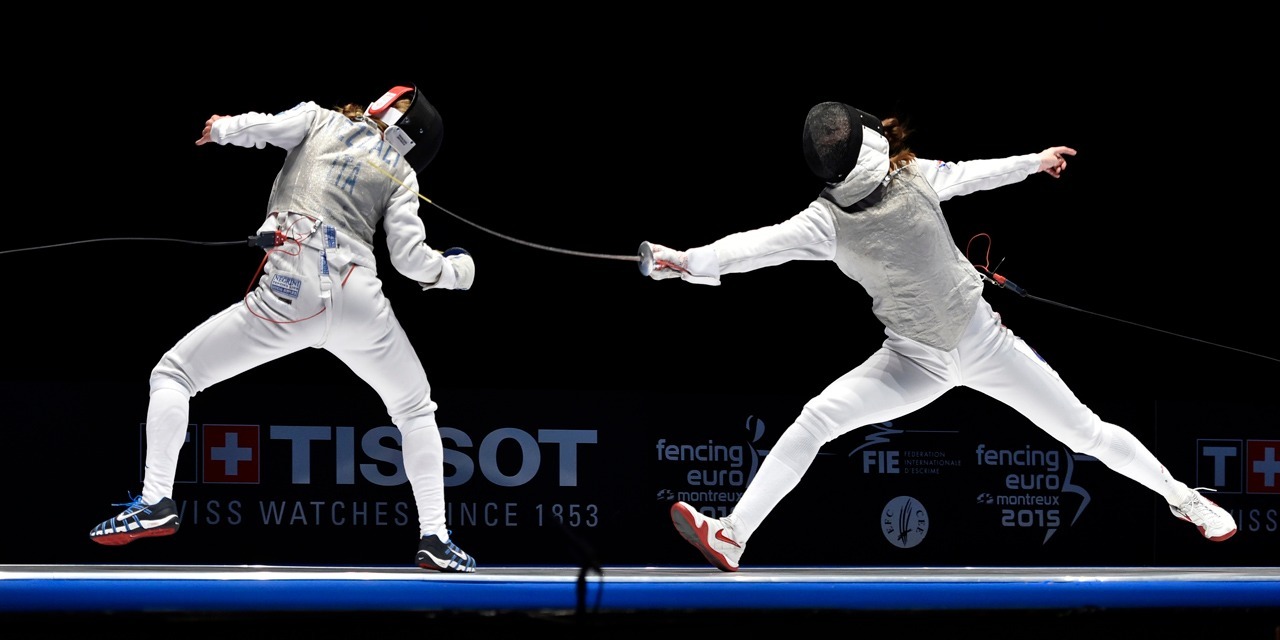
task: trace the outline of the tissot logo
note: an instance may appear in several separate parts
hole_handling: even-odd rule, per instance
[[[202,456],[203,483],[216,483],[258,484],[260,477],[260,445],[258,425],[231,425],[205,424],[203,428]]]
[[[1257,494],[1280,494],[1280,440],[1199,439],[1197,443],[1198,458],[1197,465],[1197,478],[1199,486],[1206,486],[1222,492]]]
[[[407,482],[400,447],[400,432],[393,426],[381,426],[358,433],[355,427],[237,424],[189,425],[175,481],[212,484],[263,484],[263,470],[275,473],[265,484],[279,483],[285,473],[289,485],[308,485],[317,482],[347,485],[362,482],[394,487]],[[477,445],[465,431],[441,426],[445,487],[461,486],[480,478],[500,487],[519,487],[534,481],[542,469],[549,469],[560,487],[579,486],[579,461],[589,445],[597,444],[597,430],[538,429],[532,432],[514,428],[492,430]],[[147,435],[145,423],[139,425],[139,478],[145,482]],[[499,466],[500,451],[506,449],[509,456],[513,445],[518,449],[518,460],[508,459],[506,466]],[[270,467],[263,467],[262,456],[270,457]]]
[[[1247,463],[1246,476],[1246,489],[1249,494],[1262,493],[1280,494],[1280,440],[1251,440],[1246,441],[1246,459]]]

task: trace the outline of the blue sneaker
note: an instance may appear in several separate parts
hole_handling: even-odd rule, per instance
[[[422,568],[444,572],[472,573],[477,569],[475,559],[464,552],[450,540],[446,542],[436,535],[428,535],[421,538],[415,562]]]
[[[90,531],[90,540],[105,545],[124,545],[138,538],[172,535],[177,532],[180,524],[180,517],[173,499],[164,498],[152,505],[145,504],[141,496],[136,496],[128,503],[119,503],[112,505],[125,507],[124,511],[113,518],[101,523]]]

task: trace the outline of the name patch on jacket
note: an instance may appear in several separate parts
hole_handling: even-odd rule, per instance
[[[278,273],[273,273],[269,285],[272,292],[281,297],[290,300],[296,300],[300,294],[302,280],[299,278],[290,274]]]

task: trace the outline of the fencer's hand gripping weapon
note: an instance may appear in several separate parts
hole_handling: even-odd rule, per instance
[[[644,276],[649,276],[655,265],[654,256],[652,246],[648,241],[640,243],[638,254],[640,273]]]
[[[639,250],[639,265],[641,274],[658,280],[678,277],[687,281],[705,284],[718,284],[718,279],[694,276],[689,270],[689,259],[688,252],[674,250],[665,246],[646,242],[641,243]]]

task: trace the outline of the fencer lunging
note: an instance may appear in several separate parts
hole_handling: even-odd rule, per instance
[[[970,387],[1006,404],[1075,452],[1091,455],[1116,472],[1152,490],[1167,501],[1173,514],[1196,525],[1207,539],[1221,541],[1233,536],[1237,526],[1229,513],[1170,474],[1148,448],[1126,430],[1101,419],[1082,403],[1040,355],[1010,330],[983,297],[984,277],[955,245],[940,204],[951,198],[1017,183],[1038,172],[1059,177],[1076,150],[1058,145],[1033,154],[962,162],[942,162],[917,158],[905,142],[908,133],[899,118],[880,119],[838,101],[813,106],[804,124],[803,153],[810,169],[826,186],[808,207],[779,224],[731,234],[707,245],[683,251],[649,243],[653,264],[648,275],[654,279],[680,278],[693,283],[719,285],[721,277],[799,260],[829,260],[870,294],[873,314],[884,324],[886,337],[881,347],[859,366],[837,379],[804,406],[794,423],[784,431],[731,513],[722,518],[709,517],[683,501],[674,504],[669,512],[676,530],[719,570],[736,571],[747,542],[781,500],[798,484],[823,445],[858,427],[889,421],[921,408],[956,386]]]

